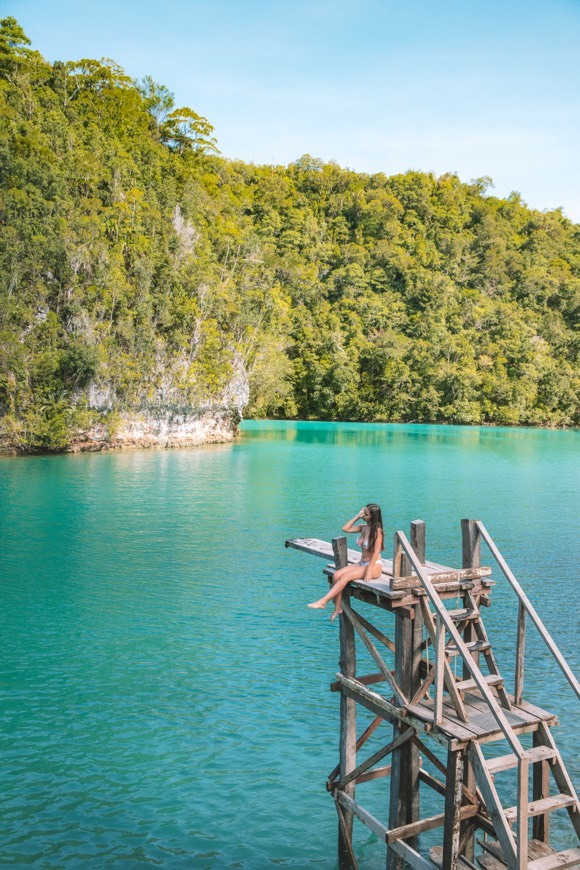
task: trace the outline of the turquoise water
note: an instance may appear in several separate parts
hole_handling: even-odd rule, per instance
[[[327,691],[337,667],[338,633],[325,612],[310,612],[304,605],[323,591],[322,561],[283,547],[286,538],[309,535],[330,539],[362,504],[373,499],[382,503],[387,534],[419,517],[426,519],[428,555],[451,565],[460,562],[460,518],[482,518],[573,666],[578,671],[578,431],[275,422],[247,423],[235,444],[200,449],[0,459],[0,508],[2,603],[1,747],[4,761],[0,794],[0,865],[27,864],[37,867],[208,867],[335,867],[336,819],[323,783],[336,761],[338,696]],[[557,711],[562,725],[555,733],[572,775],[580,781],[574,734],[578,709],[570,688],[529,629],[527,699]],[[505,672],[510,673],[514,644],[507,627],[515,614],[514,599],[500,582],[486,620]],[[384,867],[384,849],[364,827],[356,825],[356,846],[363,868]],[[386,780],[359,786],[360,802],[385,819]],[[575,844],[565,817],[553,821],[561,848]],[[387,739],[386,727],[369,747]]]

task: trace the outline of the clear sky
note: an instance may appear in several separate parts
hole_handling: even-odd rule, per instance
[[[0,0],[0,14],[16,16],[35,46],[48,60],[111,56],[134,78],[149,74],[173,91],[178,105],[188,105],[211,120],[223,155],[257,163],[289,163],[305,153],[361,171],[393,173],[416,169],[440,173],[456,171],[463,180],[490,175],[500,197],[516,189],[530,206],[541,209],[561,206],[570,218],[580,223],[580,0],[291,0],[39,0]]]

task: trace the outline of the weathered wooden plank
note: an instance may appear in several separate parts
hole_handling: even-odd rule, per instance
[[[529,805],[529,762],[527,758],[520,758],[518,764],[517,803],[517,837],[516,841],[517,863],[517,870],[526,870],[528,859],[528,846],[529,834],[528,829],[529,811],[529,807],[534,805]],[[510,821],[506,811],[506,818]]]
[[[540,815],[560,809],[566,808],[574,805],[575,801],[574,797],[568,794],[556,794],[540,800],[532,802],[528,804],[528,813],[529,817]],[[504,813],[508,822],[512,823],[517,819],[518,813],[518,805],[504,809]]]
[[[346,810],[353,814],[371,830],[385,843],[386,839],[387,828],[375,817],[356,802],[348,795],[341,791],[337,791],[336,794],[338,800]]]
[[[443,694],[445,674],[445,628],[441,618],[437,614],[435,622],[435,640],[434,644],[435,666],[435,684],[434,707],[434,723],[440,726],[443,713]]]
[[[479,567],[481,568],[459,569],[454,569],[450,568],[442,571],[427,570],[426,572],[434,585],[449,583],[457,583],[489,577],[492,573],[491,567]],[[394,575],[391,584],[391,588],[396,590],[420,585],[419,577],[415,574],[409,574],[405,575]]]
[[[436,870],[436,865],[432,862],[422,857],[415,849],[410,846],[403,840],[398,840],[388,844],[388,849],[394,852],[414,870]]]
[[[390,776],[391,772],[391,765],[384,765],[386,766],[379,767],[364,773],[359,776],[356,781],[356,784],[364,783],[365,782],[374,780],[388,776]]]
[[[341,685],[341,691],[356,700],[372,712],[391,722],[403,722],[424,733],[431,733],[433,724],[413,715],[389,702],[382,696],[356,682],[355,678],[348,678],[341,673],[337,673],[337,679]],[[442,735],[438,738],[433,735],[442,745],[447,745],[447,738]]]
[[[447,771],[445,805],[445,815],[443,845],[443,866],[448,870],[457,870],[457,865],[459,854],[460,826],[461,819],[460,810],[463,794],[462,789],[465,752],[459,751],[449,751],[447,758]]]
[[[357,675],[355,678],[364,685],[371,685],[383,682],[385,682],[385,676],[381,673],[375,673],[377,674],[361,675]],[[332,692],[336,692],[340,691],[340,684],[336,681],[332,681],[329,686],[329,690]]]
[[[518,763],[518,758],[513,754],[506,755],[486,760],[486,765],[489,772],[494,775],[499,772],[517,767]],[[554,757],[555,753],[551,748],[541,745],[525,751],[525,759],[532,763],[542,762]],[[539,795],[543,797],[547,795]],[[533,737],[536,738],[536,733]]]
[[[573,848],[561,852],[555,853],[550,856],[546,856],[528,863],[528,870],[566,870],[566,868],[576,868],[580,867],[580,848]]]
[[[456,688],[458,692],[465,692],[473,690],[477,688],[476,682],[471,679],[456,682]],[[491,686],[497,686],[504,682],[501,675],[492,674],[483,676],[487,684]]]
[[[393,842],[398,839],[406,839],[411,836],[415,836],[427,831],[432,830],[443,825],[445,821],[445,812],[437,815],[387,831],[387,843]],[[466,805],[460,808],[459,813],[462,819],[474,818],[478,812],[478,807]]]
[[[352,829],[350,831],[344,811],[335,795],[335,804],[339,821],[339,825],[343,835],[343,839],[346,845],[351,870],[358,870],[358,866],[354,852],[352,841]]]

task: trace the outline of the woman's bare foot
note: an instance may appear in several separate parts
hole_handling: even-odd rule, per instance
[[[325,602],[321,599],[315,602],[311,603],[310,602],[307,606],[310,608],[315,609],[324,609],[324,606],[325,608],[327,602]]]
[[[342,609],[336,609],[332,614],[330,618],[330,621],[333,622],[336,618],[338,616],[343,613]]]

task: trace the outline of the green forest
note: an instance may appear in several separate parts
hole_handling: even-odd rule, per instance
[[[359,173],[306,155],[288,166],[249,164],[221,156],[211,123],[190,108],[176,106],[170,90],[148,78],[135,82],[111,59],[46,62],[13,18],[0,20],[0,439],[3,445],[23,451],[67,449],[78,433],[101,417],[114,429],[116,415],[125,410],[164,404],[197,407],[219,402],[232,378],[242,375],[251,389],[245,416],[307,419],[475,424],[571,426],[580,424],[580,373],[577,323],[580,297],[580,228],[559,211],[531,211],[515,193],[506,199],[494,197],[489,178],[464,183],[456,176],[411,171],[395,176]],[[97,392],[108,395],[106,410],[93,400]]]

